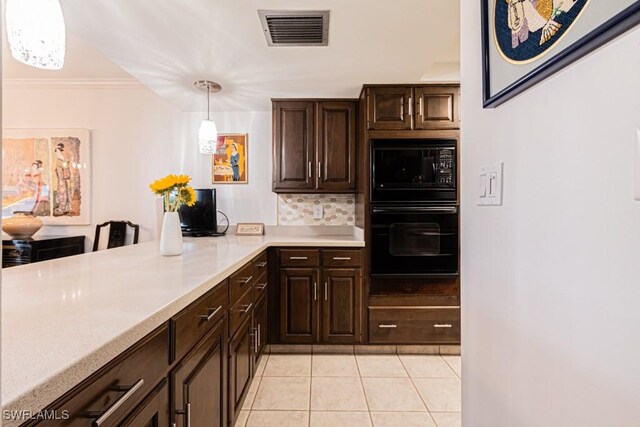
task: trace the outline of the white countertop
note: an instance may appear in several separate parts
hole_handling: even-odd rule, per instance
[[[2,270],[1,402],[3,410],[38,410],[42,409],[184,308],[266,248],[272,246],[362,247],[365,243],[354,236],[296,236],[272,234],[258,237],[229,237],[185,239],[183,255],[176,257],[161,257],[157,241]]]

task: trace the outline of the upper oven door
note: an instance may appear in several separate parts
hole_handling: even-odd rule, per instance
[[[374,141],[372,145],[372,202],[422,202],[443,201],[454,202],[456,198],[456,141],[443,140],[397,141]]]
[[[371,269],[373,277],[412,276],[449,276],[458,274],[458,256],[459,238],[458,207],[417,207],[374,207],[372,212]]]

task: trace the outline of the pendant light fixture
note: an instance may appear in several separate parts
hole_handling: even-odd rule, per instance
[[[202,121],[199,130],[199,151],[203,154],[214,154],[216,150],[217,140],[217,128],[215,122],[210,117],[210,94],[221,91],[221,86],[217,83],[206,80],[199,80],[194,83],[194,87],[207,92],[207,118]]]
[[[65,53],[65,22],[59,0],[6,0],[6,18],[7,38],[13,58],[25,64],[38,68],[50,70],[57,70],[63,68]]]

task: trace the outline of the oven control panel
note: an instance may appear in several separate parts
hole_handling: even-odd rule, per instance
[[[439,184],[449,185],[453,186],[455,182],[455,173],[454,169],[455,153],[453,150],[443,149],[439,151],[438,168],[439,172],[437,180]]]

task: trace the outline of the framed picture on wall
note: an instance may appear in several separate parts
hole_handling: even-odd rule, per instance
[[[29,211],[41,219],[45,225],[90,225],[91,194],[90,190],[91,178],[91,168],[90,131],[86,129],[3,129],[2,145],[2,218],[11,217],[15,211]]]
[[[640,23],[640,0],[481,0],[482,10],[483,82],[483,104],[485,108],[493,108],[512,98],[631,28]]]
[[[212,184],[248,184],[248,134],[219,134],[217,141],[216,150],[212,157]]]

